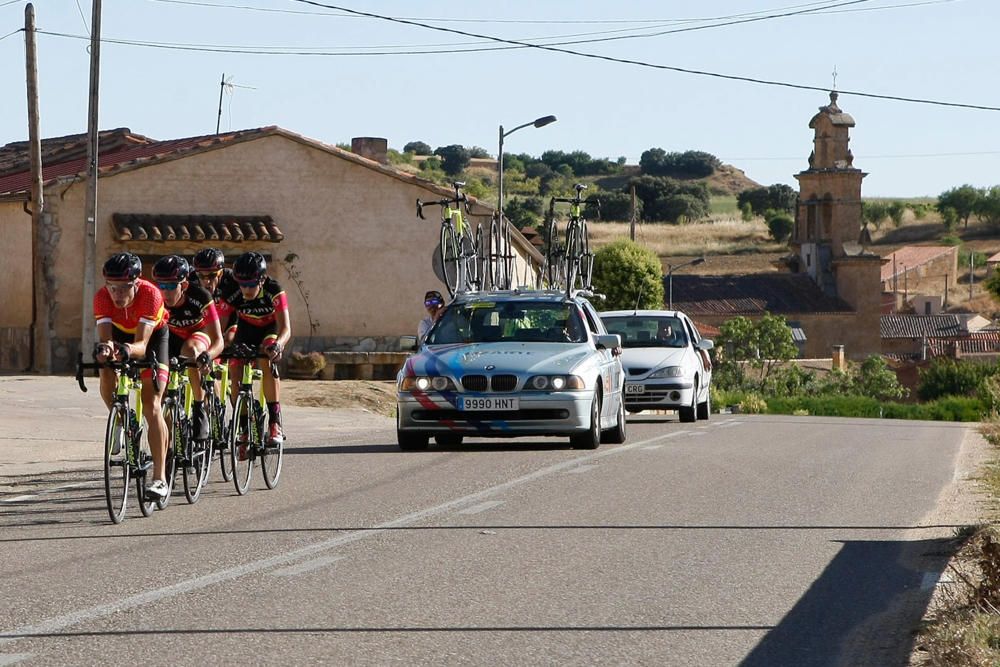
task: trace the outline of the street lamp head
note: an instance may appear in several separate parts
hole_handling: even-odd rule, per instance
[[[552,123],[558,119],[553,115],[549,115],[536,119],[533,123],[534,128],[540,128]]]
[[[705,257],[700,257],[698,258],[697,258],[690,263],[693,265],[697,265],[705,262]]]

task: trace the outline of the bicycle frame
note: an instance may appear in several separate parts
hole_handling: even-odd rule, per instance
[[[574,187],[576,194],[571,198],[554,197],[550,198],[546,258],[546,273],[551,287],[565,288],[568,297],[573,290],[579,276],[582,289],[591,289],[593,255],[590,251],[586,220],[583,214],[583,204],[601,205],[599,200],[584,199],[582,195],[587,186],[577,183]],[[555,203],[566,203],[570,204],[569,219],[566,227],[564,243],[560,243],[555,216]]]
[[[478,269],[478,260],[482,246],[481,227],[474,236],[465,220],[462,208],[470,213],[468,198],[461,190],[464,182],[454,182],[453,186],[455,191],[455,197],[429,202],[416,199],[417,217],[424,220],[423,207],[429,205],[441,206],[441,227],[439,245],[440,260],[447,288],[450,296],[481,286],[481,279]]]

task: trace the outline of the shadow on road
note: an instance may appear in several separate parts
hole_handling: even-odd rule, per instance
[[[909,629],[916,628],[926,609],[935,588],[925,581],[937,581],[948,559],[961,545],[958,539],[945,538],[914,541],[846,541],[837,555],[783,619],[761,641],[741,663],[742,667],[865,665],[905,665],[915,638]],[[906,566],[907,559],[920,562],[918,569]]]

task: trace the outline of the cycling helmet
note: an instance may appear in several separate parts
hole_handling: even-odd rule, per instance
[[[193,258],[193,265],[195,270],[205,271],[218,270],[223,269],[225,260],[223,252],[219,249],[215,248],[206,248],[199,251]]]
[[[191,270],[187,260],[180,256],[176,255],[170,255],[160,258],[153,267],[152,272],[153,279],[160,282],[182,282],[187,278]]]
[[[112,255],[105,263],[103,267],[103,276],[105,280],[114,281],[131,281],[136,279],[140,275],[142,266],[140,258],[134,254],[125,252]]]
[[[266,275],[267,265],[265,258],[260,253],[254,252],[247,252],[237,258],[233,266],[233,274],[237,281],[244,282],[260,281]]]

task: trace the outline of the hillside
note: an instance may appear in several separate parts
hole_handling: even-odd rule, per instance
[[[695,182],[704,180],[713,196],[734,196],[745,190],[762,187],[762,186],[746,176],[743,171],[731,165],[723,164],[713,175],[704,179],[691,179]],[[638,165],[625,165],[623,173],[610,176],[606,176],[587,178],[582,178],[582,182],[591,182],[595,183],[604,190],[619,190],[625,187],[630,179],[641,175],[641,171]]]

